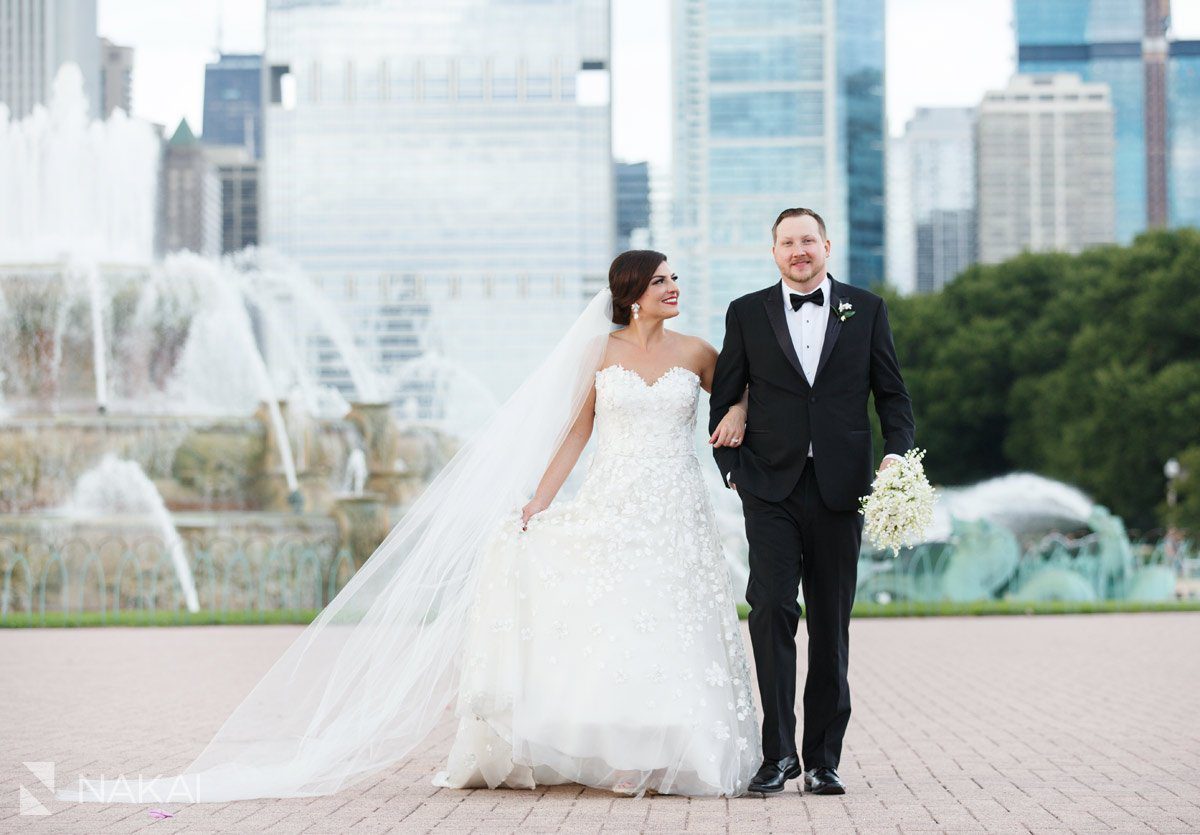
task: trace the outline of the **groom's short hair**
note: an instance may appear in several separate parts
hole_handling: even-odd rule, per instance
[[[812,209],[799,207],[786,209],[779,214],[772,227],[772,234],[773,244],[777,239],[777,229],[781,222],[787,218],[799,216],[810,216],[815,220],[819,228],[822,239],[827,239],[826,226],[821,216]]]

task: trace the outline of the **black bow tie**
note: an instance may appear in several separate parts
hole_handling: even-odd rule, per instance
[[[811,294],[805,295],[796,294],[794,293],[790,294],[790,301],[793,311],[797,311],[805,304],[810,302],[819,306],[823,305],[824,299],[823,290],[819,288]]]

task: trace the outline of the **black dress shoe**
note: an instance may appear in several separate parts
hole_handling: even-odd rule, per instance
[[[777,760],[765,760],[747,788],[749,792],[762,794],[777,793],[783,790],[787,780],[799,777],[803,771],[797,755],[790,755]]]
[[[804,772],[804,787],[810,793],[822,795],[840,795],[845,794],[845,787],[835,769],[827,766],[822,766]]]

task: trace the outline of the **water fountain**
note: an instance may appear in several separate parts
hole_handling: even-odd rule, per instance
[[[489,386],[459,363],[427,345],[420,355],[398,365],[387,382],[388,399],[397,399],[407,392],[418,391],[442,406],[439,424],[456,436],[468,435],[498,408],[499,403]]]
[[[343,482],[343,493],[354,496],[359,496],[363,494],[368,474],[366,456],[361,448],[355,448],[350,454],[347,459],[345,475]]]
[[[365,402],[382,402],[385,394],[380,378],[363,358],[346,324],[303,272],[276,254],[266,250],[251,248],[237,254],[230,259],[231,266],[239,273],[252,275],[255,280],[246,283],[263,309],[269,310],[273,307],[267,298],[272,295],[296,308],[315,322],[318,328],[335,346],[349,374],[358,398]]]
[[[1001,525],[1015,533],[1077,528],[1086,525],[1095,505],[1084,493],[1069,485],[1030,473],[1014,473],[965,487],[940,490],[933,523],[925,536],[930,541],[942,540],[950,536],[954,519],[966,521],[985,520]]]
[[[112,263],[145,263],[153,258],[160,141],[152,126],[116,110],[105,122],[89,122],[81,72],[74,64],[64,64],[57,74],[49,107],[36,107],[30,116],[20,121],[10,120],[7,108],[0,104],[0,219],[0,263],[60,261],[64,255]]]
[[[136,462],[123,461],[108,453],[98,465],[81,476],[70,500],[64,509],[65,516],[74,521],[96,519],[123,521],[128,518],[148,520],[162,537],[174,571],[178,586],[188,611],[197,613],[199,605],[195,584],[184,543],[160,494]],[[108,566],[109,572],[115,570],[116,566]]]
[[[67,66],[59,74],[49,106],[16,123],[0,112],[0,313],[0,573],[0,612],[32,607],[39,587],[44,610],[46,589],[61,590],[64,610],[83,604],[66,596],[70,563],[79,589],[91,582],[89,572],[142,577],[168,563],[180,601],[189,610],[235,599],[266,606],[262,589],[295,585],[300,572],[315,579],[319,594],[299,596],[319,606],[373,548],[454,446],[438,426],[399,430],[390,414],[387,388],[363,359],[349,332],[301,271],[274,254],[253,249],[219,261],[184,253],[154,258],[155,216],[160,140],[151,127],[118,112],[105,122],[87,122],[78,69]],[[303,336],[296,334],[297,310],[309,317],[340,352],[356,388],[355,408],[338,392],[315,384],[305,369]],[[342,478],[353,467],[358,501],[374,502],[369,514],[340,511]],[[112,538],[133,529],[149,533],[137,544],[112,545]],[[300,597],[278,594],[278,605]]]
[[[1029,473],[1015,473],[967,487],[941,489],[933,520],[922,542],[904,550],[894,559],[865,545],[860,561],[858,594],[873,601],[939,601],[964,602],[1004,598],[1024,602],[1135,599],[1143,601],[1169,600],[1174,596],[1175,582],[1169,567],[1139,563],[1121,520],[1069,485]]]

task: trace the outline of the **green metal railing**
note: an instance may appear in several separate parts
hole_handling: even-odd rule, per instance
[[[16,543],[0,539],[0,622],[45,625],[78,622],[96,623],[161,622],[200,620],[219,621],[236,615],[237,622],[276,621],[280,612],[295,612],[297,620],[324,607],[357,570],[350,552],[325,543],[307,541],[287,542],[273,538],[220,539],[189,551],[187,557],[202,615],[189,613],[169,550],[163,540],[151,536],[130,540],[111,538],[97,542],[78,539],[52,544],[40,543],[18,547]]]
[[[188,560],[201,612],[189,613],[166,543],[155,536],[21,543],[0,538],[0,626],[307,622],[337,594],[357,569],[350,552],[327,541],[281,540],[276,535],[219,537],[188,549]],[[1117,560],[1097,540],[1086,538],[1073,542],[1049,537],[1019,553],[981,547],[981,540],[928,543],[892,554],[864,552],[859,561],[855,614],[880,615],[931,614],[954,611],[1053,611],[1060,602],[1064,611],[1097,609],[1150,608],[1170,603],[1200,608],[1200,543],[1152,537],[1126,544]],[[1054,582],[1038,598],[1021,598],[1019,592],[1048,571],[1069,579],[1068,588],[1090,590],[1082,597],[1054,592]],[[1158,597],[1133,596],[1138,578],[1156,570]]]

